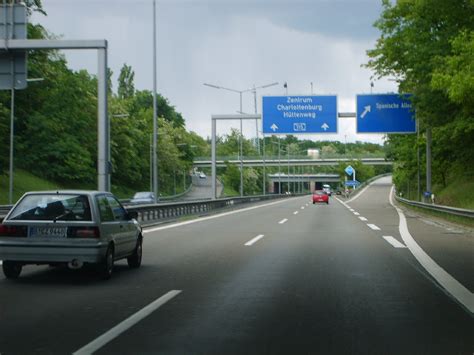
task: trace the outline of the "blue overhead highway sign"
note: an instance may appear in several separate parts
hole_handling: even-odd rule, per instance
[[[291,134],[314,133],[337,133],[337,96],[264,96],[262,106],[262,122],[264,134]]]
[[[416,133],[415,114],[413,110],[411,100],[411,94],[371,94],[369,95],[357,95],[356,109],[357,117],[357,133]]]

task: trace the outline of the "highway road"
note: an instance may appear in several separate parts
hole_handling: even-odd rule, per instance
[[[66,353],[131,354],[471,354],[474,349],[474,322],[472,308],[474,239],[470,231],[443,225],[401,210],[409,235],[400,223],[400,216],[389,200],[391,181],[385,178],[377,181],[352,201],[344,202],[332,196],[329,205],[312,205],[308,196],[261,203],[235,211],[148,229],[145,234],[143,266],[138,270],[130,270],[124,261],[117,263],[112,279],[105,282],[97,279],[91,271],[74,271],[39,266],[27,267],[19,280],[11,281],[0,278],[0,354],[62,354]]]
[[[212,196],[212,182],[210,177],[206,176],[205,178],[201,178],[196,175],[192,175],[192,185],[191,190],[187,194],[180,198],[180,200],[199,200],[210,199]],[[216,192],[218,197],[221,196],[223,189],[223,185],[218,179],[216,182]]]

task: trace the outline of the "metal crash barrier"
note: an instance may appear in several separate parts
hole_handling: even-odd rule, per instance
[[[136,211],[138,214],[138,221],[145,226],[169,219],[174,219],[185,216],[192,215],[206,214],[216,210],[230,208],[237,205],[248,203],[298,196],[299,195],[262,195],[258,196],[238,197],[212,200],[207,200],[165,203],[132,206],[130,205],[125,207],[129,211]]]

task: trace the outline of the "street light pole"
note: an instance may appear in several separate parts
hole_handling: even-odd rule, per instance
[[[240,162],[240,196],[243,197],[243,151],[242,147],[243,135],[242,123],[242,119],[240,119],[240,134],[239,138]],[[240,113],[242,113],[242,92],[240,92]]]
[[[11,62],[11,75],[12,79],[11,94],[11,99],[10,122],[10,155],[9,160],[10,158],[9,165],[9,204],[12,204],[13,196],[13,160],[14,154],[13,150],[14,138],[14,116],[15,84],[15,77],[14,64],[14,60],[12,57]]]
[[[157,145],[157,132],[158,128],[157,117],[156,91],[156,35],[156,0],[153,0],[153,190],[156,204],[158,197],[158,180]]]

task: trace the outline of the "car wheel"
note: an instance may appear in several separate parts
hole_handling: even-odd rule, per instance
[[[329,200],[325,203],[329,204]]]
[[[22,264],[18,263],[19,262],[5,260],[3,263],[2,268],[3,266],[3,272],[6,278],[10,279],[14,279],[18,278],[22,270]]]
[[[137,242],[137,244],[135,249],[132,255],[127,258],[127,261],[130,268],[138,268],[141,266],[142,256],[142,237],[140,236]]]
[[[313,202],[313,206],[315,203],[316,202]]]
[[[113,270],[114,264],[114,250],[113,245],[109,246],[103,260],[98,266],[98,270],[100,275],[102,279],[106,280],[111,278]]]

